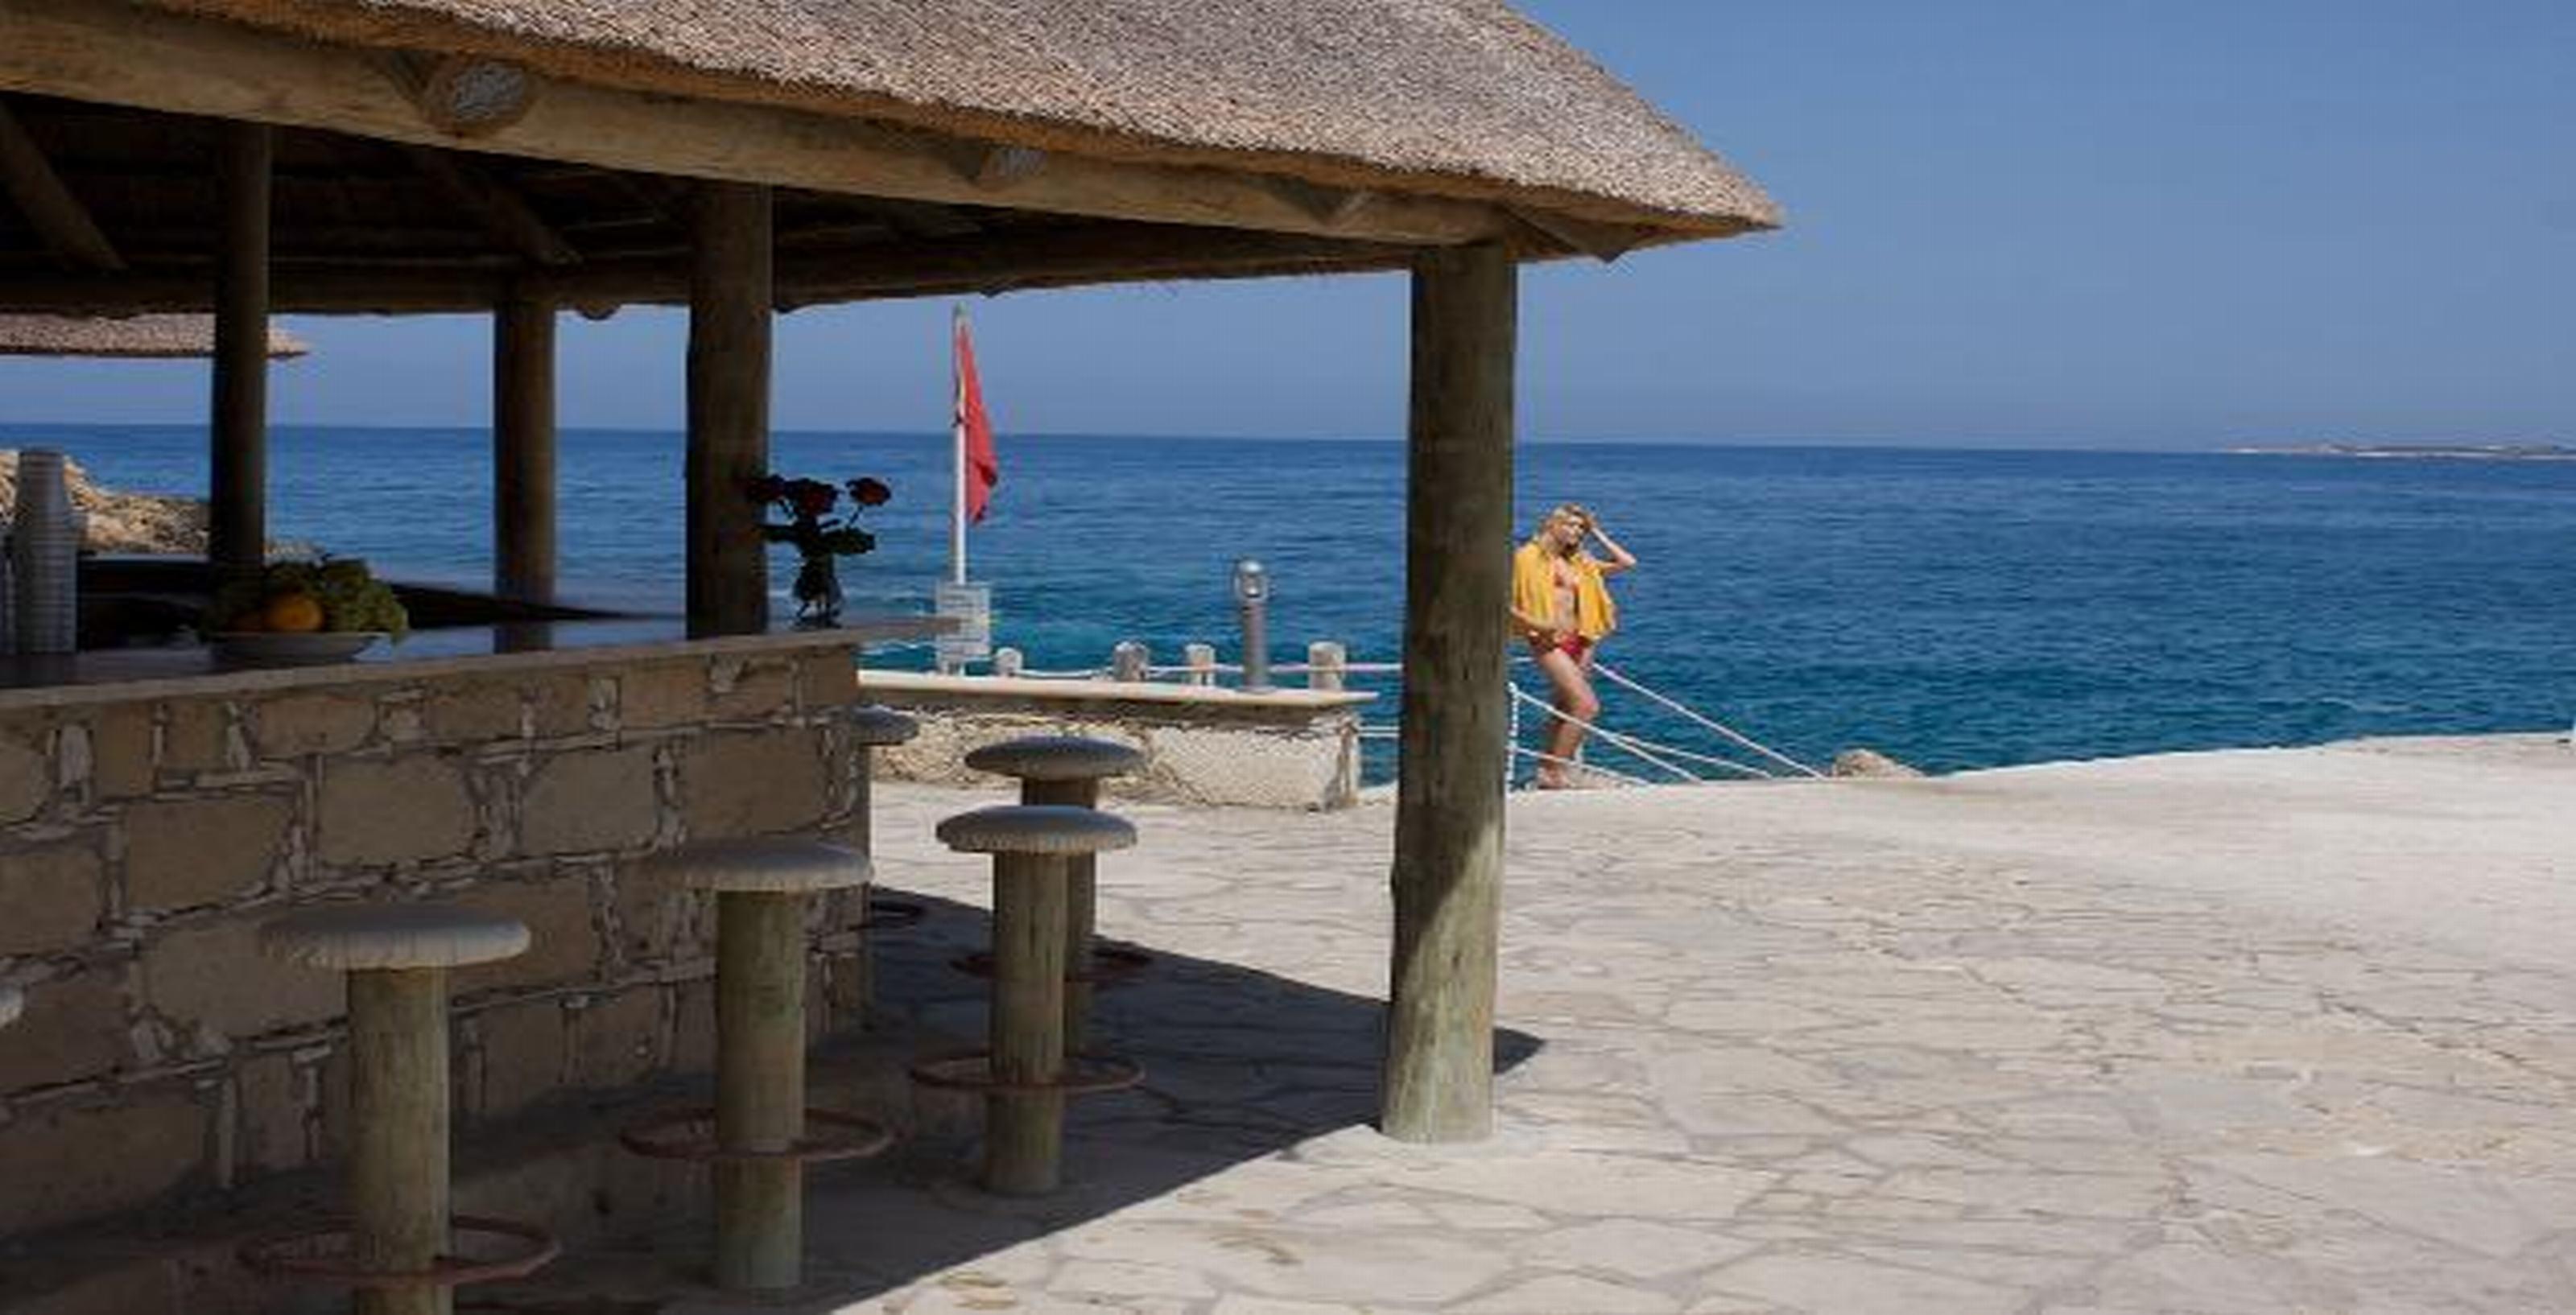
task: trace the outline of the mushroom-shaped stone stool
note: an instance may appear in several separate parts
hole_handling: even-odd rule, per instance
[[[260,927],[259,950],[272,959],[346,973],[350,1069],[347,1253],[316,1257],[307,1245],[337,1228],[251,1243],[241,1257],[251,1268],[353,1285],[358,1315],[448,1315],[457,1284],[522,1276],[553,1258],[558,1246],[544,1231],[530,1226],[450,1215],[449,969],[514,957],[531,943],[526,925],[509,917],[439,904],[341,906],[293,914]],[[470,1261],[458,1257],[455,1234],[499,1235],[516,1243],[507,1258]]]
[[[806,907],[809,896],[828,890],[864,886],[871,872],[866,858],[856,851],[812,840],[769,838],[695,843],[648,860],[717,897],[717,1104],[630,1129],[620,1139],[639,1154],[713,1163],[716,1221],[714,1278],[719,1286],[736,1292],[791,1289],[801,1281],[803,1165],[811,1161],[856,1159],[874,1155],[892,1140],[887,1130],[869,1119],[806,1106]],[[808,1136],[809,1123],[830,1127],[829,1136]]]
[[[1021,779],[1023,804],[1097,808],[1104,779],[1134,773],[1145,761],[1141,751],[1112,741],[1070,736],[1037,736],[1004,741],[972,750],[964,760],[971,769]],[[1152,961],[1140,951],[1100,947],[1096,940],[1097,895],[1096,858],[1087,854],[1070,858],[1066,925],[1068,977],[1065,1024],[1068,1049],[1079,1052],[1085,1047],[1094,986],[1134,974]],[[990,970],[986,957],[969,955],[958,966],[978,976]]]
[[[919,735],[919,723],[913,718],[884,707],[872,705],[853,710],[846,723],[859,760],[854,812],[858,825],[858,845],[861,853],[873,859],[872,781],[877,750],[906,744]],[[878,931],[911,925],[926,917],[926,907],[916,901],[871,897],[867,901],[865,927]]]
[[[1060,1182],[1064,1100],[1069,1094],[1118,1089],[1141,1080],[1142,1070],[1130,1062],[1067,1053],[1064,1026],[1066,919],[1071,859],[1134,845],[1136,832],[1125,820],[1093,809],[1058,805],[991,807],[946,818],[936,830],[952,850],[993,855],[993,989],[988,1048],[925,1058],[911,1067],[914,1079],[931,1086],[983,1091],[988,1099],[982,1183],[987,1190],[1003,1195],[1035,1195],[1053,1191]]]

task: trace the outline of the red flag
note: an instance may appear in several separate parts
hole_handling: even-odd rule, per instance
[[[999,472],[990,420],[983,401],[967,320],[961,308],[954,321],[954,354],[956,381],[955,427],[963,455],[961,475],[964,483],[964,503],[970,523],[983,521],[993,488],[998,484]]]

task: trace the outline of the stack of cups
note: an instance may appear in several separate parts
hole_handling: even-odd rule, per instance
[[[10,610],[18,653],[36,655],[68,654],[76,650],[78,627],[77,572],[85,518],[71,503],[63,453],[48,449],[28,449],[19,455],[16,504],[12,520],[9,547],[9,573],[13,586]]]

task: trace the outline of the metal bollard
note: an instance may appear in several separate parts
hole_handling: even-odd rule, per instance
[[[999,678],[1016,678],[1021,675],[1025,664],[1024,652],[1014,647],[1003,647],[995,650],[991,658],[992,674]]]
[[[1345,689],[1348,657],[1345,647],[1341,643],[1330,641],[1315,641],[1308,645],[1308,685],[1311,690],[1339,692]]]
[[[1266,569],[1258,560],[1246,558],[1236,562],[1233,579],[1233,590],[1241,618],[1243,679],[1241,688],[1248,693],[1264,693],[1273,690],[1269,670],[1267,617],[1270,583]]]
[[[1112,650],[1112,679],[1122,683],[1140,683],[1148,680],[1151,657],[1149,648],[1143,642],[1131,640],[1122,642]]]

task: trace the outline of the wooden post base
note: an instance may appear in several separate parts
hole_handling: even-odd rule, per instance
[[[803,1137],[805,1111],[805,898],[804,894],[726,890],[718,895],[718,1146],[727,1151],[786,1152]],[[791,1289],[802,1281],[802,1166],[795,1158],[783,1158],[718,1162],[713,1168],[716,1218],[714,1278],[718,1286],[739,1293]]]
[[[1064,1047],[1067,1053],[1081,1053],[1089,1047],[1088,1024],[1095,996],[1095,984],[1088,979],[1094,962],[1097,912],[1097,855],[1086,854],[1067,857],[1065,959],[1068,969],[1083,980],[1068,981],[1064,995]],[[1023,782],[1022,803],[1033,805],[1066,805],[1097,809],[1102,788],[1097,778],[1056,781],[1028,780]]]
[[[361,1267],[375,1272],[428,1270],[450,1248],[449,1042],[446,970],[434,968],[353,971],[347,978],[351,1059],[349,1185],[352,1259]],[[452,1290],[442,1286],[360,1289],[352,1302],[356,1315],[451,1315]]]
[[[997,853],[994,862],[994,977],[990,1029],[992,1078],[999,1083],[1043,1086],[1061,1081],[1065,1056],[1066,920],[1068,884],[1063,856]],[[1000,1195],[1040,1195],[1060,1186],[1065,1094],[1057,1089],[999,1091],[987,1097],[986,1144],[981,1185]]]

